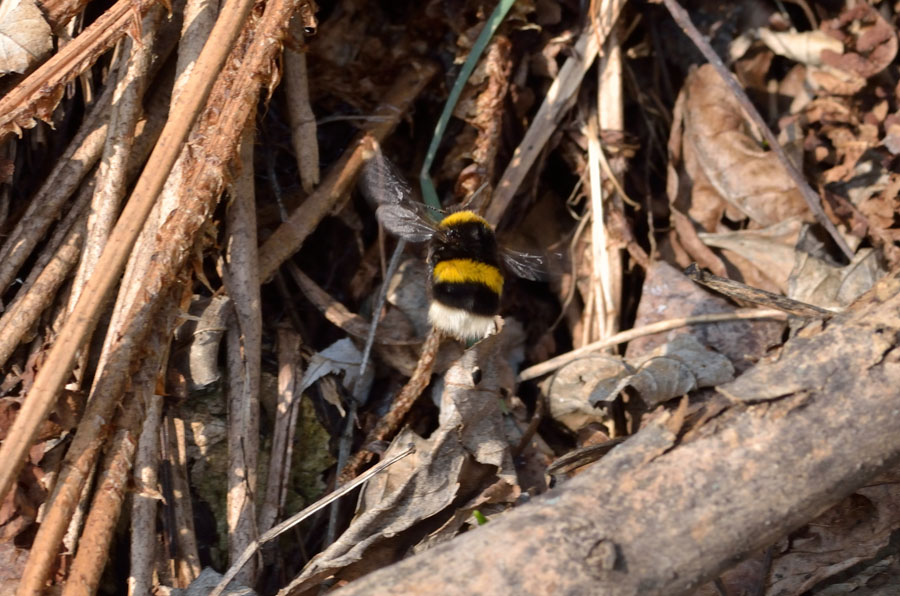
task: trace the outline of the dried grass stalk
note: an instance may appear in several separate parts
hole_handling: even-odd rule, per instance
[[[558,76],[547,92],[546,98],[534,118],[532,123],[513,155],[497,186],[491,203],[485,215],[486,219],[494,225],[499,222],[531,167],[563,116],[573,104],[582,80],[597,54],[600,46],[615,24],[626,0],[601,0],[597,13],[592,14],[592,26],[586,27],[576,43],[572,54],[560,69]]]

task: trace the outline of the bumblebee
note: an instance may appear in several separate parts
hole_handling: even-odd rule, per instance
[[[363,169],[360,185],[364,194],[377,205],[376,217],[389,232],[408,242],[429,242],[427,261],[431,276],[429,320],[436,329],[463,341],[482,339],[494,330],[494,316],[498,313],[504,284],[504,270],[529,280],[544,280],[546,263],[543,256],[512,250],[499,246],[492,226],[474,211],[462,210],[452,212],[436,223],[427,214],[423,204],[413,199],[411,189],[381,153],[377,151]]]

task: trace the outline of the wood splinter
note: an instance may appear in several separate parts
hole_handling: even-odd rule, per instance
[[[698,267],[695,262],[684,269],[684,274],[692,280],[730,298],[774,308],[795,316],[806,318],[827,318],[836,314],[835,312],[792,299],[703,271]]]

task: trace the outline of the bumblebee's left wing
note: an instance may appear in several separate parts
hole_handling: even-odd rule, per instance
[[[385,203],[378,207],[376,213],[377,218],[389,232],[409,242],[423,242],[431,238],[436,231],[424,215],[407,205]]]
[[[411,189],[407,183],[379,150],[366,162],[362,170],[359,185],[364,195],[374,203],[380,205],[391,204],[395,205],[414,202]]]
[[[537,281],[546,281],[550,276],[548,266],[549,262],[549,258],[545,255],[523,252],[502,248],[500,252],[501,256],[506,267],[509,271],[519,277],[530,280]]]
[[[365,165],[362,172],[359,185],[365,196],[378,205],[375,215],[389,232],[410,242],[423,242],[431,238],[436,229],[425,214],[424,206],[413,199],[411,188],[381,152],[377,152]]]

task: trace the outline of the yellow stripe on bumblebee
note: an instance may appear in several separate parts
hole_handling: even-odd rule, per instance
[[[485,226],[489,229],[493,229],[485,219],[473,212],[464,210],[452,213],[444,218],[438,225],[442,228],[446,228],[461,224],[474,222],[479,223]]]
[[[435,265],[433,275],[434,283],[478,283],[486,286],[492,291],[498,295],[502,294],[503,277],[499,269],[489,264],[469,259],[452,259],[441,261]]]

